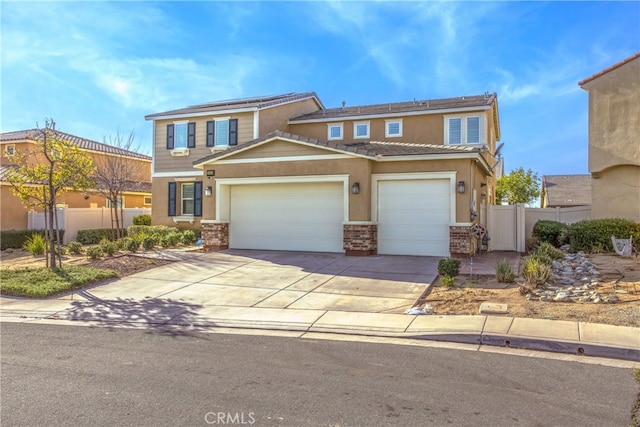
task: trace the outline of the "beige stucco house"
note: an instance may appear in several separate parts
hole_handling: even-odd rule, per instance
[[[57,137],[75,144],[92,158],[95,164],[102,162],[105,158],[115,156],[123,159],[131,165],[131,170],[136,172],[131,176],[135,179],[127,183],[122,202],[124,208],[150,208],[152,203],[151,188],[151,157],[140,153],[123,149],[56,130]],[[28,225],[28,210],[17,196],[13,195],[10,184],[6,178],[7,172],[15,167],[15,157],[19,152],[29,150],[41,133],[39,129],[31,129],[1,133],[0,138],[0,229],[4,230],[15,229],[26,229]],[[58,199],[58,205],[73,208],[93,208],[110,207],[108,200],[93,188],[86,191],[78,191],[70,190],[62,194]],[[37,163],[37,156],[30,160]]]
[[[153,212],[153,222],[157,224],[183,223],[202,228],[204,245],[212,250],[229,248],[338,252],[354,255],[391,254],[447,256],[451,253],[469,253],[469,226],[475,221],[484,222],[482,205],[494,202],[495,172],[500,164],[495,152],[500,133],[497,99],[495,93],[466,97],[326,109],[314,92],[218,102],[147,116],[154,124],[154,148],[153,195],[156,208]]]
[[[589,170],[591,174],[592,218],[624,218],[640,222],[640,52],[579,82],[579,85],[589,93]]]

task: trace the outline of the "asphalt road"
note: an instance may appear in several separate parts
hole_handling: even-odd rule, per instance
[[[183,336],[155,331],[1,323],[0,422],[2,426],[117,426],[244,425],[327,426],[418,425],[457,426],[622,426],[630,424],[630,412],[638,392],[631,370],[572,362],[467,351],[397,345],[260,336],[195,333]]]

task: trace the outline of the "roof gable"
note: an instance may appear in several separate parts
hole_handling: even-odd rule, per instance
[[[623,66],[628,63],[640,58],[640,52],[635,54],[595,74],[591,76],[586,78],[578,83],[581,87],[590,82],[614,70]]]

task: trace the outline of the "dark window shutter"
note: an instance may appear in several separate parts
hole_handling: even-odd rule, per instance
[[[202,216],[202,181],[196,181],[194,184],[194,216]]]
[[[188,123],[188,133],[187,144],[187,148],[195,148],[196,144],[195,137],[196,137],[196,133],[195,131],[196,127],[196,123],[195,122],[192,122]]]
[[[229,122],[229,145],[237,145],[238,141],[238,119],[230,119]]]
[[[176,182],[169,182],[168,185],[168,216],[176,216],[176,189],[177,187]]]
[[[172,124],[168,124],[167,127],[167,135],[166,148],[169,149],[174,149],[174,125]]]
[[[215,121],[207,121],[206,124],[206,147],[214,147],[215,143]]]

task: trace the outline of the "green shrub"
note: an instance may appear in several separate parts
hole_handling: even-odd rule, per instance
[[[193,244],[196,240],[197,239],[196,234],[194,230],[184,230],[182,233],[181,242],[185,245],[189,245]]]
[[[513,283],[516,275],[513,270],[512,266],[510,264],[507,259],[502,259],[497,262],[495,267],[496,273],[496,278],[498,282],[505,283]]]
[[[182,237],[181,233],[177,231],[174,231],[169,233],[165,236],[168,241],[170,247],[171,246],[177,246],[181,241],[181,237]]]
[[[589,252],[614,252],[611,240],[611,236],[618,238],[627,238],[632,237],[634,241],[640,242],[640,225],[629,220],[623,219],[596,219],[592,220],[585,220],[572,224],[568,230],[568,235],[571,253],[580,251]]]
[[[448,276],[453,277],[458,276],[461,263],[460,259],[452,258],[446,258],[444,259],[440,259],[438,265],[438,273],[442,276]]]
[[[147,225],[132,225],[127,228],[128,236],[133,237],[139,236],[140,234],[149,235],[158,234],[164,236],[172,232],[176,232],[179,230],[174,227],[170,227],[162,225],[157,225],[153,226]]]
[[[44,254],[47,247],[47,243],[43,235],[39,234],[33,234],[27,238],[23,245],[23,250],[30,252],[33,256],[42,255]]]
[[[97,259],[103,256],[103,252],[101,248],[98,246],[93,246],[86,249],[85,254],[88,258],[93,259]]]
[[[540,220],[535,223],[533,228],[532,235],[537,238],[541,242],[545,242],[557,247],[561,245],[560,237],[563,230],[567,228],[566,224],[560,222],[547,220]]]
[[[117,251],[118,253],[119,245],[117,242],[113,242],[107,239],[102,239],[99,244],[99,247],[105,256],[113,256]]]
[[[142,246],[144,250],[152,250],[157,243],[157,239],[152,236],[146,236],[142,241]]]
[[[551,267],[553,265],[553,261],[551,257],[547,254],[538,252],[535,252],[531,254],[529,259],[534,260],[543,264],[547,265]]]
[[[455,282],[455,278],[451,276],[443,275],[440,280],[443,287],[449,288],[454,286]]]
[[[116,241],[116,230],[111,228],[99,228],[101,229],[96,229],[78,230],[77,241],[85,245],[89,245],[98,244],[103,239],[107,239],[111,241]],[[126,230],[122,230],[125,237],[126,235]]]
[[[128,238],[121,239],[121,248],[124,250],[131,252],[135,252],[139,249],[141,242],[138,240],[130,237],[126,237]]]
[[[69,253],[74,255],[78,255],[82,254],[83,250],[82,245],[81,243],[76,241],[71,241],[67,246]]]
[[[530,257],[526,262],[523,268],[522,275],[528,285],[540,286],[547,282],[552,276],[552,270],[551,265],[540,261],[538,258]]]
[[[536,254],[549,256],[548,257],[553,260],[560,260],[564,258],[564,252],[560,250],[548,243],[544,242],[533,252]]]
[[[134,226],[135,225],[139,225],[150,226],[151,224],[151,215],[147,214],[142,214],[140,215],[134,216],[132,221]]]
[[[45,237],[45,230],[5,230],[0,232],[0,250],[10,249],[21,249],[28,238],[34,234],[39,234]],[[59,230],[61,241],[64,236],[64,230]]]

